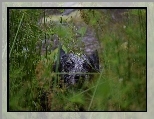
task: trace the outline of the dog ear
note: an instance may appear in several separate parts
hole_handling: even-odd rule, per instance
[[[59,50],[60,50],[59,54],[61,55],[59,55],[61,59],[62,57],[62,56],[66,54],[64,50],[63,50],[61,46],[60,46]]]
[[[53,71],[56,72],[60,72],[61,70],[61,61],[63,56],[66,55],[65,51],[63,50],[61,45],[60,44],[58,51],[56,61],[53,66]]]
[[[92,71],[97,72],[99,72],[99,62],[98,51],[96,49],[94,52],[89,55],[87,55],[88,58],[90,62],[90,64],[92,67]]]

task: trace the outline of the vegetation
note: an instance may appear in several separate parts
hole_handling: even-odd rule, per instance
[[[85,83],[82,88],[75,87],[71,87],[68,89],[58,87],[57,82],[59,78],[52,70],[52,66],[56,59],[58,53],[58,49],[51,50],[50,48],[54,46],[53,35],[58,34],[60,38],[60,41],[64,43],[64,49],[68,52],[73,49],[76,52],[75,42],[73,40],[75,33],[72,29],[74,27],[70,21],[69,25],[63,26],[61,24],[47,25],[43,24],[43,26],[38,24],[40,17],[44,14],[44,10],[36,9],[21,9],[23,10],[15,9],[9,9],[9,50],[8,52],[9,56],[9,75],[8,79],[9,83],[8,89],[9,93],[9,111],[44,111],[48,109],[52,111],[125,111],[146,111],[146,10],[144,9],[136,10],[138,9],[129,10],[123,13],[123,15],[116,20],[112,19],[113,14],[112,10],[106,10],[106,12],[102,12],[101,10],[82,10],[82,16],[83,20],[86,24],[95,29],[101,48],[99,52],[101,72],[94,75],[93,79]],[[45,47],[45,52],[42,53],[42,47],[37,48],[43,39],[48,39],[51,46]],[[42,101],[45,106],[44,110],[41,106]],[[79,31],[79,32],[84,34],[84,28]]]

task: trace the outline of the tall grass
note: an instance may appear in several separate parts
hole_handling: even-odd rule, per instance
[[[48,110],[55,111],[80,111],[84,110],[89,111],[146,111],[146,10],[129,10],[125,12],[122,18],[116,22],[111,19],[111,15],[105,12],[90,10],[84,10],[82,14],[85,22],[91,27],[95,28],[101,48],[99,52],[101,71],[100,69],[100,74],[95,74],[92,79],[84,84],[83,87],[71,87],[68,89],[60,88],[52,83],[60,78],[56,74],[52,72],[52,66],[56,59],[58,49],[52,50],[46,50],[49,48],[45,46],[46,52],[42,56],[41,47],[37,50],[36,45],[42,41],[40,40],[46,39],[51,40],[51,45],[55,44],[50,37],[54,34],[58,34],[64,45],[66,51],[73,50],[74,43],[72,38],[75,34],[72,29],[73,27],[71,23],[67,26],[56,25],[52,26],[46,25],[41,26],[37,23],[44,12],[43,10],[33,10],[29,9],[21,10],[13,9],[9,11],[9,65],[9,76],[8,78],[9,84],[8,88],[9,92],[9,111],[44,111]],[[72,47],[67,47],[69,44],[73,44]],[[84,33],[84,30],[79,31]],[[44,108],[41,107],[43,104]]]

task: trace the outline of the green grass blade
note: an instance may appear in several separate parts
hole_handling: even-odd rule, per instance
[[[24,12],[22,16],[22,17],[18,26],[18,28],[14,39],[13,44],[10,51],[9,55],[9,59],[10,58],[14,45],[19,31],[19,29],[21,25],[22,21],[24,17]]]

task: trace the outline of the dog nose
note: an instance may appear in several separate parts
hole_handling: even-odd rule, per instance
[[[75,75],[75,79],[79,79],[81,77],[79,75]]]

